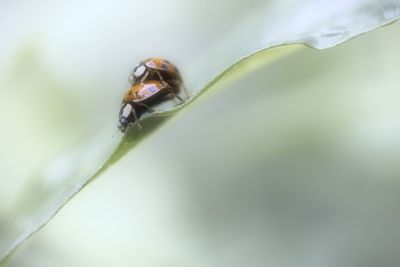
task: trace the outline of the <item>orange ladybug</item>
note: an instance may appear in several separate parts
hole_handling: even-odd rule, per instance
[[[173,87],[160,81],[156,80],[150,80],[145,82],[133,84],[131,88],[125,93],[120,110],[119,115],[118,128],[122,131],[120,132],[125,132],[127,128],[130,124],[138,123],[138,119],[147,111],[154,112],[152,106],[156,105],[163,101],[167,99],[176,98],[183,102],[182,98],[178,94],[181,87]]]
[[[182,83],[182,79],[179,70],[172,63],[167,60],[160,58],[150,58],[143,61],[137,65],[134,69],[132,73],[129,77],[129,80],[132,84],[144,82],[150,80],[160,80],[162,83],[170,85],[172,87],[180,87]]]

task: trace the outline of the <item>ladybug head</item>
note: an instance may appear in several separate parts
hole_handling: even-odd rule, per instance
[[[129,81],[133,84],[135,83],[143,77],[146,72],[146,66],[142,64],[138,64],[140,65],[136,66],[132,73],[129,77]]]
[[[121,107],[120,112],[119,118],[117,126],[120,130],[120,131],[124,133],[129,125],[136,122],[136,119],[134,115],[133,114],[133,108],[131,104],[129,104],[123,103]]]

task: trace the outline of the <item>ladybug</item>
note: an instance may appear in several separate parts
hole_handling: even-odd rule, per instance
[[[163,83],[167,85],[167,84],[173,87],[180,87],[182,83],[182,79],[179,70],[172,63],[167,60],[160,58],[149,58],[139,63],[134,69],[132,73],[129,77],[129,80],[132,84],[144,82],[150,80],[159,80]]]
[[[129,125],[138,123],[138,119],[147,111],[154,112],[153,106],[158,104],[167,99],[176,98],[182,102],[183,100],[178,94],[181,87],[173,87],[158,80],[151,80],[145,82],[133,84],[131,88],[125,93],[120,110],[119,115],[118,128],[122,131],[120,132],[125,132]]]

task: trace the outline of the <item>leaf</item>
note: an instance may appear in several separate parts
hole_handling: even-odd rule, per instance
[[[294,1],[290,4],[277,1],[266,3],[257,1],[247,12],[237,9],[233,15],[235,19],[229,26],[229,30],[209,37],[209,45],[184,66],[186,71],[185,80],[192,94],[188,102],[176,108],[166,108],[150,116],[144,117],[141,121],[143,130],[132,127],[119,142],[116,137],[110,138],[109,127],[99,130],[98,134],[62,155],[32,178],[32,183],[22,197],[16,207],[12,209],[14,213],[0,220],[0,262],[4,263],[15,249],[45,226],[73,197],[143,140],[165,123],[181,110],[202,98],[198,98],[205,93],[209,93],[217,82],[228,82],[238,76],[243,75],[260,66],[277,59],[299,48],[299,46],[288,44],[303,44],[318,49],[324,49],[332,47],[361,34],[393,22],[400,17],[400,2],[387,0],[330,2],[313,0],[298,2]],[[210,23],[204,23],[203,31],[212,30],[221,26]],[[220,11],[232,2],[216,5],[216,15]],[[188,53],[185,57],[191,59],[192,55]],[[192,10],[194,18],[196,9]]]

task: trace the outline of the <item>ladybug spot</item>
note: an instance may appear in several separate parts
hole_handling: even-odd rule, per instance
[[[147,64],[144,64],[151,68],[155,68],[156,67],[156,63],[152,60],[149,61],[145,63]]]
[[[157,88],[153,86],[154,87],[150,87],[149,90],[151,93],[155,93],[157,90]]]

